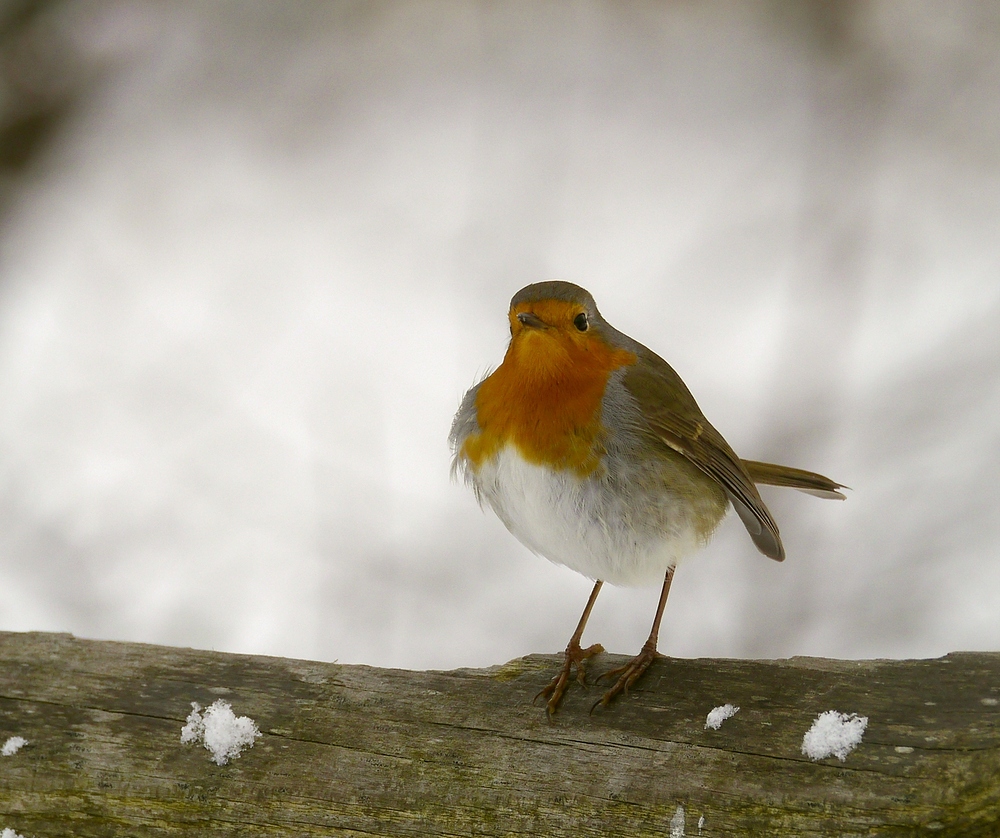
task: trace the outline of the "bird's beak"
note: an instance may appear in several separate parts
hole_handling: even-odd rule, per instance
[[[534,314],[530,312],[522,312],[515,315],[522,325],[533,328],[547,328],[547,324]]]

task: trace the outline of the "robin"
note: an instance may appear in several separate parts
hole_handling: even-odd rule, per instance
[[[639,654],[624,666],[602,675],[618,679],[596,704],[606,705],[636,682],[660,654],[657,650],[659,626],[677,563],[708,541],[730,508],[734,507],[759,552],[779,562],[785,556],[777,527],[754,484],[792,487],[821,497],[843,499],[843,486],[819,474],[779,465],[740,459],[705,417],[679,375],[655,353],[605,322],[589,292],[569,282],[551,281],[527,285],[513,296],[509,313],[511,339],[502,364],[465,394],[449,434],[454,455],[453,470],[464,475],[481,503],[487,503],[516,538],[532,551],[596,580],[588,601],[565,651],[562,668],[536,698],[546,698],[548,714],[556,712],[576,667],[578,682],[585,683],[585,661],[604,651],[602,645],[580,646],[585,626],[603,583],[630,586],[663,583],[650,635]]]

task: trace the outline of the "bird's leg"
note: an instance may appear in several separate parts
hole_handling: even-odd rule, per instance
[[[598,680],[619,675],[617,682],[591,707],[591,713],[598,705],[607,706],[619,693],[626,692],[643,675],[653,661],[663,656],[657,650],[658,634],[661,620],[675,568],[671,567],[667,570],[650,634],[639,654],[623,667],[616,668],[599,676]]]
[[[558,708],[569,681],[574,665],[577,670],[576,678],[581,685],[585,685],[585,673],[584,662],[589,658],[604,651],[600,644],[594,644],[585,649],[581,648],[580,641],[594,604],[603,584],[602,580],[597,580],[591,593],[578,625],[565,650],[563,665],[558,673],[547,686],[535,696],[535,701],[543,697],[547,699],[546,709],[549,715],[554,714]]]

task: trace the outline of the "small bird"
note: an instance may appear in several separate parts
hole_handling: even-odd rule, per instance
[[[821,497],[843,499],[843,486],[821,475],[789,467],[740,459],[705,417],[680,377],[664,360],[605,321],[588,291],[569,282],[551,281],[527,285],[513,296],[509,312],[511,339],[502,364],[466,393],[452,424],[453,473],[462,473],[480,501],[489,505],[513,535],[533,552],[595,580],[588,602],[565,651],[562,668],[536,698],[545,698],[548,714],[555,714],[573,674],[584,685],[586,660],[604,651],[600,644],[581,647],[583,631],[604,582],[627,587],[663,583],[650,635],[637,657],[602,676],[618,679],[594,706],[607,704],[635,683],[661,654],[656,650],[660,623],[676,564],[708,541],[732,505],[761,553],[779,562],[785,558],[777,527],[754,484],[792,487]]]

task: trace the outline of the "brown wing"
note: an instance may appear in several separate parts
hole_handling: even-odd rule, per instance
[[[626,388],[638,402],[655,437],[722,485],[756,546],[763,554],[778,561],[784,560],[784,552],[777,526],[765,505],[744,465],[725,440],[704,417],[692,395],[672,368],[658,356],[643,347],[638,362],[627,369],[623,381]]]

